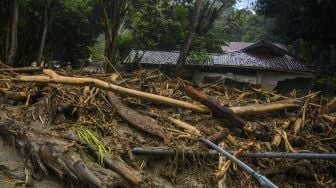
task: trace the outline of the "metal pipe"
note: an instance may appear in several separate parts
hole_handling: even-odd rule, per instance
[[[336,153],[311,153],[307,152],[303,153],[298,153],[278,152],[245,152],[240,154],[240,157],[259,158],[279,158],[300,159],[311,159],[332,160],[336,160]],[[179,151],[166,147],[148,147],[144,148],[140,147],[136,147],[132,149],[132,152],[137,155],[174,155]],[[193,155],[195,154],[211,156],[217,156],[219,153],[215,150],[209,150],[206,152],[199,151],[201,152],[199,152],[189,147],[185,148],[184,148],[180,151],[185,155]],[[228,151],[228,153],[233,154],[237,151]]]
[[[220,153],[234,162],[241,168],[247,172],[254,177],[257,182],[263,187],[270,188],[279,188],[274,184],[266,177],[258,173],[258,172],[251,168],[247,165],[234,156],[229,153],[220,147],[208,140],[204,138],[200,138],[201,141],[205,144],[211,147],[216,150]]]

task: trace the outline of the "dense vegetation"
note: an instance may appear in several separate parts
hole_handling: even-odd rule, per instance
[[[190,0],[155,0],[151,1],[137,0],[131,1],[119,0],[112,4],[108,1],[88,0],[2,0],[0,4],[0,61],[16,66],[28,65],[32,62],[51,59],[71,62],[76,65],[83,59],[89,58],[90,54],[95,61],[103,61],[107,58],[113,63],[119,62],[132,49],[171,50],[182,50],[190,34],[194,35],[187,53],[196,59],[201,59],[206,52],[220,52],[220,47],[227,41],[236,41],[255,42],[261,40],[283,43],[289,46],[290,50],[302,58],[322,75],[334,76],[336,69],[336,34],[335,15],[336,2],[332,0],[309,1],[301,0],[296,1],[284,0],[277,1],[269,0],[257,0],[252,11],[244,9],[240,10],[232,8],[234,1],[211,0],[201,1],[198,14],[199,19],[195,20],[197,13],[196,1]]]

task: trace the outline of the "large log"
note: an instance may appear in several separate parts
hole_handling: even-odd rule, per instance
[[[158,136],[164,140],[164,142],[168,144],[170,141],[169,137],[165,134],[161,126],[159,125],[158,124],[156,120],[147,116],[143,115],[136,111],[128,107],[121,102],[119,98],[113,93],[108,91],[107,96],[109,100],[116,109],[119,116],[123,119],[128,123],[133,126],[148,133]]]
[[[201,92],[197,90],[191,86],[185,86],[184,90],[188,96],[195,100],[200,102],[201,103],[211,109],[215,117],[227,119],[235,125],[242,129],[244,129],[245,125],[247,125],[247,121],[246,121],[237,115],[230,109],[217,103],[215,100]]]
[[[298,99],[288,99],[284,100],[281,100],[279,101],[266,104],[257,104],[245,106],[237,107],[229,107],[229,109],[233,111],[236,114],[240,116],[259,115],[261,115],[267,113],[278,111],[286,109],[291,109],[301,107],[303,103],[303,101]]]

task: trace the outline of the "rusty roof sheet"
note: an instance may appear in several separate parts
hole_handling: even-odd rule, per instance
[[[296,59],[286,54],[281,56],[255,56],[251,54],[247,53],[243,51],[239,51],[235,52],[218,54],[209,54],[209,59],[201,64],[197,63],[193,63],[189,58],[186,64],[190,66],[195,66],[200,65],[204,66],[227,67],[247,68],[256,69],[274,70],[278,71],[297,72],[314,72],[308,68]],[[128,56],[124,61],[124,63],[133,63],[138,62],[141,64],[172,65],[176,64],[179,56],[179,52],[148,51],[132,50]],[[139,62],[135,60],[138,58]]]

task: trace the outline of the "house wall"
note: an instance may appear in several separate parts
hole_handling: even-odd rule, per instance
[[[300,90],[306,93],[311,88],[311,84],[314,77],[312,74],[306,74],[292,73],[273,71],[259,70],[254,74],[242,75],[238,73],[221,73],[205,72],[195,71],[193,75],[193,81],[196,83],[203,83],[205,76],[212,77],[219,77],[223,79],[227,79],[226,78],[241,82],[259,85],[263,89],[267,91],[273,91],[281,82],[282,84],[276,89],[279,91],[292,91],[293,89]],[[286,87],[286,90],[281,88]]]

